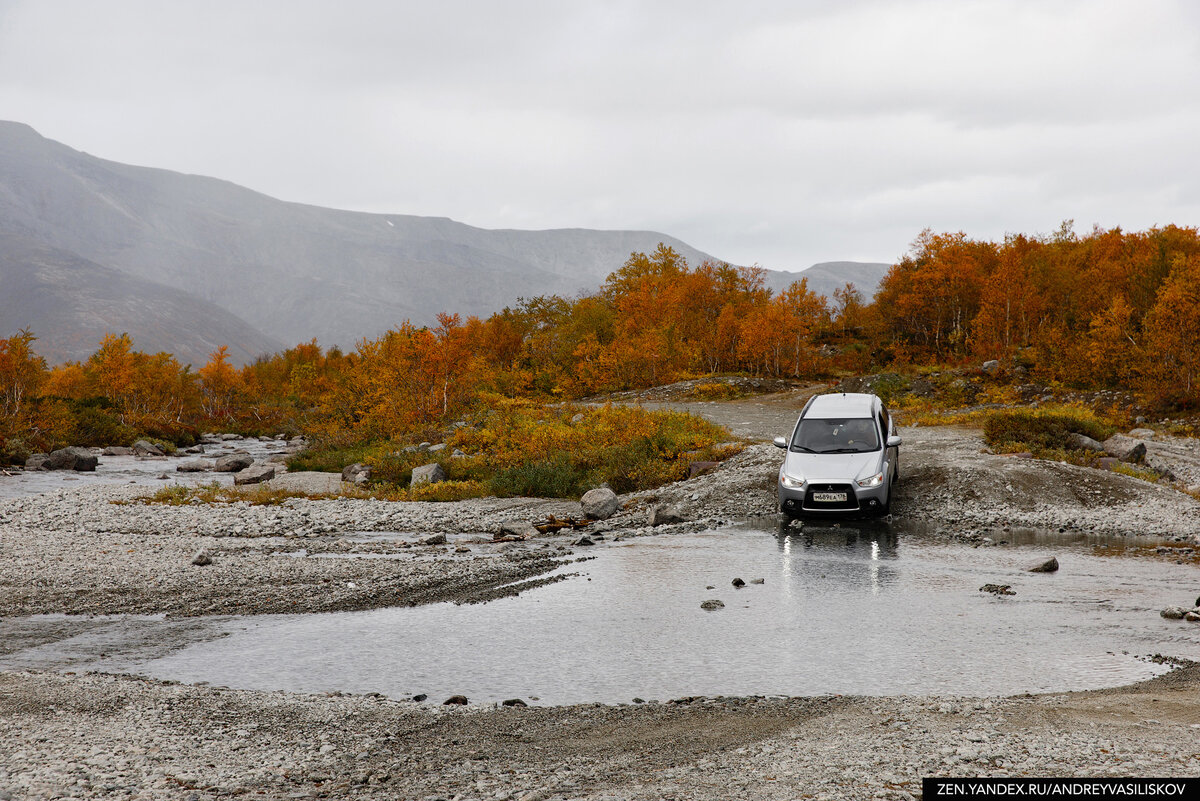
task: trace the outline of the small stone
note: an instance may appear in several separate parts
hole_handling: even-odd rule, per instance
[[[193,459],[181,463],[176,467],[177,472],[201,472],[209,470],[211,463],[203,459]]]
[[[582,536],[582,537],[573,543],[573,545],[580,546],[592,546],[595,544],[593,540],[586,536]]]
[[[1046,573],[1055,572],[1059,570],[1059,564],[1055,556],[1048,559],[1029,568],[1027,572]]]
[[[422,702],[428,699],[427,694],[422,693],[413,696],[412,699],[415,702]]]
[[[210,565],[213,561],[205,549],[199,549],[193,556],[191,560],[191,564],[199,566],[203,566]]]
[[[526,707],[529,705],[520,698],[515,698],[502,701],[502,706],[509,707]]]
[[[440,533],[428,537],[422,540],[422,544],[431,546],[436,545],[443,545],[447,543],[447,539],[445,534]]]
[[[1182,607],[1174,606],[1164,608],[1160,612],[1160,616],[1167,619],[1183,619],[1188,612],[1189,611]]]
[[[701,608],[708,611],[724,608],[725,604],[721,601],[716,599],[710,599],[701,603]]]
[[[749,584],[761,585],[765,584],[765,578],[755,578],[750,581]]]
[[[1190,622],[1195,622],[1200,621],[1200,613],[1194,610],[1186,612],[1183,619]]]
[[[648,525],[653,526],[657,526],[684,522],[684,517],[682,512],[678,507],[670,506],[656,505],[649,510],[648,515]]]
[[[732,579],[732,586],[739,589],[745,586],[746,582],[739,577]]]
[[[637,704],[641,704],[645,703],[645,700],[639,697],[635,697],[632,699],[632,703]]]
[[[235,476],[234,481],[235,485],[246,485],[262,483],[275,477],[277,469],[276,464],[262,463],[258,463],[238,472]]]
[[[434,463],[430,463],[416,467],[412,470],[410,481],[410,488],[429,483],[438,483],[446,480],[447,476],[440,464]]]
[[[443,705],[467,705],[468,701],[467,697],[462,695],[453,695],[443,702]]]
[[[980,592],[986,592],[994,594],[998,596],[1007,596],[1016,595],[1015,591],[1012,590],[1010,585],[989,584],[982,585],[979,589]]]

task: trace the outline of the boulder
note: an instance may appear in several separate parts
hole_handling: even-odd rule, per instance
[[[980,369],[985,373],[990,374],[994,374],[998,372],[1000,368],[1000,362],[994,359],[983,362]]]
[[[43,453],[34,454],[27,458],[25,462],[25,469],[28,471],[50,469],[45,466],[49,458],[49,454]]]
[[[648,525],[653,526],[657,526],[684,522],[684,516],[682,510],[676,506],[657,505],[649,509],[648,516]]]
[[[44,469],[57,470],[95,471],[99,459],[86,448],[78,447],[67,447],[51,452],[44,465]]]
[[[614,491],[605,487],[590,490],[582,496],[580,503],[583,515],[589,518],[599,520],[605,520],[613,516],[617,511],[619,507],[618,497]]]
[[[442,533],[438,533],[430,536],[422,540],[422,544],[430,546],[439,545],[443,545],[447,544],[447,540],[446,535]]]
[[[410,482],[410,488],[429,483],[438,483],[446,480],[447,476],[440,464],[435,463],[431,463],[415,467],[412,471]]]
[[[1141,463],[1145,461],[1146,451],[1146,446],[1144,441],[1117,434],[1104,441],[1103,446],[1105,451],[1122,462],[1129,463]]]
[[[1050,558],[1029,568],[1027,572],[1046,573],[1055,572],[1059,570],[1059,564],[1055,556]]]
[[[134,452],[132,448],[121,446],[110,446],[103,449],[101,456],[125,456],[132,455]]]
[[[165,452],[160,446],[143,439],[134,443],[132,450],[135,455],[142,456],[166,456]]]
[[[184,450],[184,453],[191,455],[203,454],[205,450],[203,445],[195,445]]]
[[[341,475],[342,481],[360,486],[366,485],[372,479],[372,471],[370,467],[362,463],[354,463],[343,468]]]
[[[1078,450],[1084,450],[1096,452],[1104,452],[1105,448],[1101,443],[1088,436],[1074,432],[1067,433],[1067,441],[1071,448]]]
[[[251,466],[254,462],[253,457],[247,454],[241,453],[235,453],[219,457],[215,462],[212,469],[218,472],[238,472]]]
[[[739,589],[745,586],[746,582],[739,577],[735,577],[731,582],[732,586]]]
[[[177,472],[202,472],[210,469],[210,462],[202,459],[193,459],[181,463],[176,467]]]
[[[242,485],[257,484],[274,478],[277,469],[276,465],[267,463],[257,463],[237,473],[234,480],[235,485]]]

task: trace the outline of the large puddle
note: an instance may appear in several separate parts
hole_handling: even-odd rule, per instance
[[[569,566],[575,578],[478,606],[435,605],[354,613],[228,618],[208,622],[203,641],[192,623],[165,656],[145,651],[149,627],[181,624],[142,618],[95,621],[93,629],[0,656],[0,666],[122,670],[183,681],[269,690],[376,692],[400,699],[427,693],[433,702],[458,693],[480,702],[518,697],[546,704],[667,699],[690,695],[931,694],[997,694],[1101,688],[1148,678],[1167,669],[1145,658],[1156,654],[1200,660],[1200,624],[1163,620],[1157,610],[1187,602],[1200,584],[1196,567],[1155,560],[1094,555],[1094,546],[1109,544],[1025,533],[1026,545],[976,549],[878,525],[809,526],[788,532],[748,525],[693,535],[651,537],[597,547],[594,559]],[[1028,566],[1054,554],[1062,565],[1057,574],[1028,573]],[[978,591],[984,583],[1010,584],[1016,595],[1001,598]],[[121,627],[136,631],[129,649],[119,645]],[[710,612],[700,609],[704,600],[721,599],[725,608]],[[63,625],[64,618],[42,618],[46,625]],[[741,590],[731,586],[734,577],[748,582]]]

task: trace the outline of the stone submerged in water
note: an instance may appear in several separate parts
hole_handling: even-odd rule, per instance
[[[502,701],[502,706],[507,707],[526,707],[529,705],[520,698],[515,698]]]
[[[251,466],[254,462],[253,458],[247,454],[234,453],[218,458],[212,468],[216,472],[239,472]]]
[[[134,452],[132,448],[121,446],[109,446],[104,448],[101,455],[104,456],[124,456],[133,455]]]
[[[194,459],[181,462],[176,468],[177,472],[203,472],[210,469],[211,462],[201,459]]]
[[[95,471],[98,464],[98,458],[87,449],[80,447],[68,447],[53,451],[49,455],[44,465],[44,469],[53,470]]]
[[[986,592],[994,594],[998,596],[1011,596],[1017,594],[1011,589],[1011,585],[1007,585],[993,584],[989,583],[984,585],[979,588],[979,592]]]
[[[703,601],[700,605],[702,609],[710,611],[724,608],[724,603],[716,598]]]
[[[1184,618],[1188,612],[1185,608],[1177,606],[1171,606],[1165,608],[1160,611],[1160,616],[1167,619],[1184,619]]]
[[[1057,572],[1060,566],[1055,556],[1050,558],[1029,568],[1027,572],[1044,573]]]
[[[603,487],[590,490],[582,496],[580,503],[583,515],[589,518],[599,520],[605,520],[613,516],[619,508],[619,501],[617,495],[610,488]]]
[[[468,701],[467,697],[460,695],[453,695],[443,702],[443,705],[467,705]]]
[[[745,586],[746,582],[739,577],[735,577],[731,582],[732,586],[739,589]]]

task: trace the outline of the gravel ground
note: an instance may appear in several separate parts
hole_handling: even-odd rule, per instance
[[[318,696],[174,685],[131,677],[0,672],[0,793],[6,798],[214,799],[239,795],[270,798],[489,799],[902,799],[918,797],[923,776],[1196,776],[1200,765],[1195,745],[1200,727],[1200,665],[1138,685],[1111,691],[1005,698],[715,698],[636,706],[502,707],[434,707],[367,696]]]
[[[917,793],[925,775],[1195,775],[1200,768],[1195,746],[1200,731],[1200,680],[1194,665],[1146,684],[1114,691],[1000,699],[874,698],[702,699],[690,703],[547,708],[435,707],[371,697],[326,697],[174,685],[128,677],[0,672],[0,798],[208,798],[247,793],[268,797],[489,798],[904,798]],[[117,485],[0,501],[0,618],[43,613],[166,613],[176,616],[360,609],[441,601],[476,602],[519,590],[588,551],[566,533],[514,543],[492,543],[492,534],[505,524],[580,514],[577,502],[485,499],[448,504],[296,499],[275,507],[114,504],[146,490]],[[1198,542],[1200,504],[1185,494],[1114,473],[984,453],[978,430],[949,428],[906,429],[895,515],[953,539],[999,538],[1007,528],[1040,527]],[[774,484],[780,453],[769,444],[752,444],[713,473],[654,491],[626,496],[620,514],[591,528],[594,541],[695,530],[729,519],[775,513]],[[758,443],[789,429],[805,395],[794,391],[747,402],[681,404]],[[1185,475],[1197,453],[1194,441],[1172,440],[1152,453]],[[675,505],[687,522],[651,528],[647,510],[658,504]],[[338,533],[400,531],[392,540],[348,541]],[[200,548],[211,556],[211,565],[191,564]],[[444,534],[446,544],[423,543]]]

